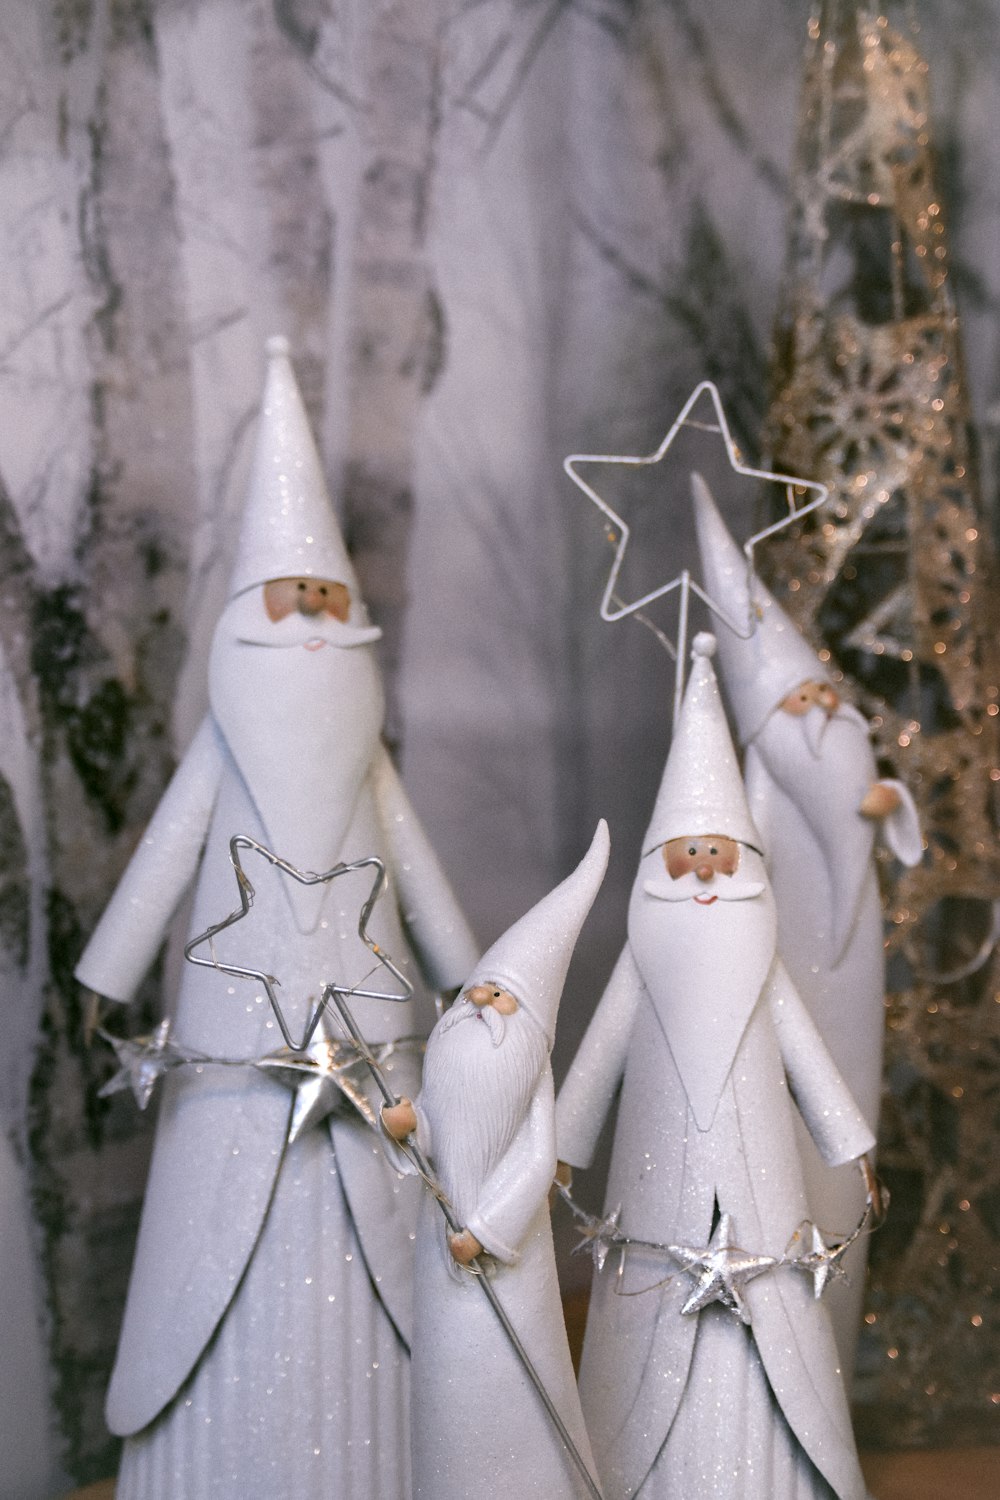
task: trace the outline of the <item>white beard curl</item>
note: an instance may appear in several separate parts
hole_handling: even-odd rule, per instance
[[[541,1030],[523,1009],[501,1020],[501,1041],[494,1040],[490,1022],[470,1002],[460,1001],[438,1022],[427,1043],[420,1103],[430,1126],[435,1170],[460,1222],[465,1224],[476,1209],[487,1177],[509,1146],[523,1120],[543,1070],[548,1064],[548,1042]]]
[[[302,869],[320,873],[334,866],[378,746],[385,703],[377,663],[368,644],[372,633],[333,620],[292,614],[273,624],[266,617],[259,587],[235,598],[220,617],[213,640],[209,669],[209,695],[213,714],[251,794],[272,851]],[[314,930],[326,889],[284,881],[300,931]]]
[[[707,885],[694,877],[673,882],[691,891],[687,899],[664,899],[661,850],[652,851],[640,864],[629,907],[628,933],[631,949],[657,1014],[700,1129],[708,1130],[739,1045],[773,961],[776,943],[776,911],[760,855],[742,845],[740,867],[732,877],[717,876]],[[716,894],[720,899],[706,906],[693,898],[700,894]]]
[[[775,710],[751,744],[772,781],[793,803],[819,844],[831,905],[832,953],[826,958],[832,965],[839,961],[853,928],[873,853],[875,834],[874,821],[859,813],[861,803],[878,774],[865,720],[851,705],[842,705],[830,719],[818,705],[801,718]],[[801,879],[810,879],[810,871],[802,869]]]

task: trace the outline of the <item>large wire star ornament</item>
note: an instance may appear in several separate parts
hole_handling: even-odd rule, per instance
[[[749,1281],[781,1264],[778,1258],[750,1253],[734,1244],[733,1218],[723,1212],[707,1246],[697,1247],[669,1245],[667,1251],[677,1264],[695,1283],[694,1288],[681,1309],[682,1314],[693,1315],[709,1305],[718,1302],[732,1311],[746,1324],[751,1324],[751,1315],[741,1293]]]
[[[731,469],[741,476],[784,485],[789,514],[750,536],[743,545],[749,577],[753,569],[754,548],[763,540],[783,530],[824,503],[830,491],[822,482],[753,467],[744,463],[731,432],[716,384],[706,379],[697,385],[656,450],[648,455],[571,454],[562,461],[566,474],[604,515],[606,535],[616,549],[600,605],[601,618],[610,623],[634,615],[652,628],[677,664],[675,691],[675,720],[683,690],[690,594],[697,596],[709,610],[737,634],[746,637],[746,627],[733,620],[726,610],[685,570],[629,603],[618,596],[618,580],[632,534],[628,523],[577,470],[577,464],[622,465],[637,468],[660,464],[684,426],[722,436]],[[676,646],[641,613],[649,604],[678,590],[681,595]],[[714,414],[714,421],[698,421],[691,415],[700,401],[707,396]],[[802,505],[802,496],[811,492],[814,498]]]
[[[289,1051],[300,1056],[307,1051],[321,1019],[332,999],[347,996],[398,1002],[408,999],[413,993],[413,985],[367,932],[367,925],[374,907],[386,884],[385,865],[374,855],[348,863],[340,863],[320,874],[298,869],[249,836],[236,835],[230,839],[230,853],[241,904],[226,917],[189,941],[184,948],[185,957],[194,965],[211,968],[234,977],[254,980],[263,987]],[[321,995],[310,1011],[301,1040],[295,1042],[276,993],[281,984],[278,977],[263,970],[221,961],[215,952],[214,941],[217,935],[247,916],[254,902],[255,890],[243,867],[240,850],[252,850],[294,880],[305,885],[327,883],[348,874],[365,869],[373,871],[372,886],[359,914],[358,935],[377,960],[401,986],[400,990],[390,991],[366,988],[361,985],[347,987],[331,981],[324,984]],[[211,957],[196,957],[196,949],[209,944]]]

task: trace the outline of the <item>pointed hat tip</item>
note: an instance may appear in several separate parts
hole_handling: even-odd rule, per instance
[[[607,821],[602,817],[598,822],[586,857],[592,856],[597,860],[601,860],[606,865],[610,849],[610,836]]]
[[[714,504],[713,498],[707,482],[699,472],[693,470],[690,476],[692,497],[696,503],[705,504]]]
[[[268,358],[289,357],[291,348],[290,342],[286,335],[276,334],[267,338],[265,345],[265,351]]]
[[[711,658],[716,654],[717,642],[715,635],[707,631],[702,631],[695,635],[692,644],[692,655],[696,657]]]

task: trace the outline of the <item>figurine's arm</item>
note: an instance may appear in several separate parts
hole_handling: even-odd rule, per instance
[[[165,791],[159,805],[77,965],[75,976],[83,985],[112,1000],[128,1003],[153,961],[181,897],[196,871],[218,789],[223,753],[215,726],[210,716],[204,720]]]
[[[887,778],[874,782],[862,804],[861,811],[865,816],[880,819],[883,839],[892,854],[908,867],[919,865],[923,852],[923,844],[916,805],[911,793],[904,783],[895,779]]]
[[[604,1122],[623,1074],[642,981],[630,948],[626,943],[559,1093],[556,1108],[556,1129],[559,1160],[576,1167],[587,1167],[591,1163]]]
[[[514,1264],[519,1256],[519,1248],[539,1207],[546,1199],[555,1164],[552,1076],[547,1064],[541,1073],[525,1117],[507,1148],[485,1182],[475,1211],[469,1218],[465,1228],[494,1257],[506,1264]]]
[[[823,1159],[831,1166],[854,1160],[873,1150],[875,1142],[872,1132],[837,1069],[814,1023],[780,960],[777,960],[768,982],[768,996],[782,1060],[793,1097]]]
[[[386,750],[380,746],[374,769],[375,798],[386,843],[390,872],[402,917],[421,969],[429,986],[440,991],[454,990],[462,984],[477,962],[479,949],[426,834],[415,813]]]

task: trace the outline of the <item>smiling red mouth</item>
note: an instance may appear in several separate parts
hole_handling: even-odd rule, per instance
[[[305,649],[312,651],[317,651],[323,648],[327,643],[322,637],[313,637],[303,643]]]
[[[709,894],[706,893],[693,896],[693,900],[699,904],[708,905],[713,903],[718,900],[718,896],[714,894]]]

